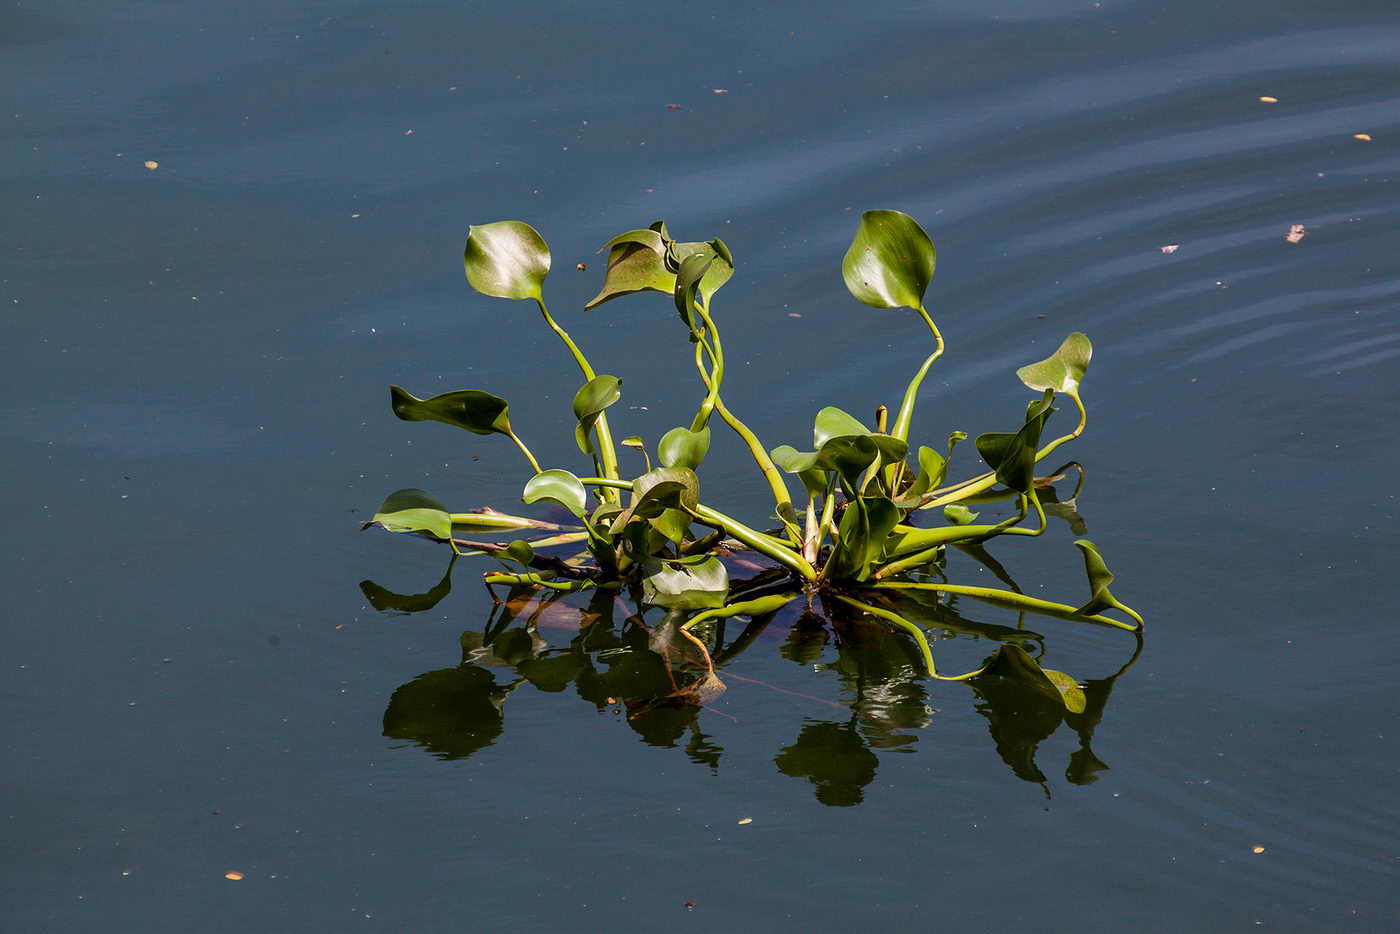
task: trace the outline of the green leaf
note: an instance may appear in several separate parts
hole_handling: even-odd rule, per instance
[[[372,518],[361,525],[362,530],[377,525],[389,531],[398,533],[409,532],[424,534],[442,541],[451,541],[452,526],[451,515],[443,504],[428,492],[417,488],[405,488],[390,494],[382,503]]]
[[[881,450],[870,435],[831,437],[815,452],[798,452],[790,446],[784,445],[772,450],[770,456],[778,467],[786,472],[799,474],[814,469],[836,472],[848,489],[853,491],[859,483],[860,475],[881,456]]]
[[[705,242],[672,243],[672,252],[679,266],[691,256],[700,255],[712,260],[711,264],[700,279],[698,290],[707,307],[712,295],[732,277],[734,270],[732,255],[722,240],[717,239]]]
[[[1082,551],[1091,591],[1090,600],[1075,612],[1080,615],[1092,615],[1112,607],[1122,607],[1118,600],[1111,594],[1109,587],[1115,576],[1107,567],[1097,546],[1086,538],[1073,542]]]
[[[611,533],[616,535],[629,523],[636,519],[650,520],[651,525],[673,542],[680,543],[692,520],[687,510],[693,510],[697,506],[699,485],[697,476],[689,468],[663,467],[649,472],[634,480],[631,501],[627,509],[612,520]]]
[[[836,407],[828,406],[819,411],[814,422],[813,441],[814,447],[819,449],[830,439],[834,437],[865,435],[871,435],[872,431],[850,414]]]
[[[509,544],[501,554],[528,568],[535,557],[534,549],[529,543],[523,540],[516,540]]]
[[[645,443],[640,436],[630,436],[621,440],[618,444],[640,451],[645,451]]]
[[[649,558],[643,562],[643,590],[646,602],[657,606],[680,609],[701,609],[723,606],[728,590],[728,577],[726,567],[712,554],[675,560]]]
[[[838,530],[841,544],[841,574],[859,580],[866,579],[874,562],[883,550],[886,539],[905,515],[892,501],[881,497],[858,496],[849,503]]]
[[[1003,644],[987,663],[980,677],[989,676],[1005,677],[1030,687],[1042,694],[1063,704],[1066,710],[1076,714],[1085,712],[1086,700],[1083,690],[1073,678],[1063,672],[1044,668],[1023,649],[1014,644]]]
[[[909,508],[917,504],[925,493],[941,484],[946,473],[947,461],[941,454],[926,446],[921,446],[918,451],[919,473],[912,483],[895,499],[896,504],[904,508]]]
[[[503,398],[478,390],[459,390],[436,395],[426,400],[417,398],[400,387],[391,385],[391,405],[396,416],[405,421],[433,420],[458,427],[477,434],[486,435],[494,433],[511,434],[508,403]]]
[[[1033,390],[1050,390],[1072,395],[1077,393],[1092,356],[1092,346],[1088,338],[1082,333],[1074,332],[1067,337],[1052,356],[1042,361],[1019,368],[1016,373],[1023,383]]]
[[[914,219],[898,211],[875,210],[864,212],[854,239],[842,263],[842,274],[848,289],[860,301],[872,307],[921,307],[924,294],[934,273],[936,258],[935,248],[927,234]]]
[[[973,512],[963,504],[953,504],[944,507],[944,518],[950,525],[959,526],[968,525],[975,521],[979,514]]]
[[[653,229],[631,231],[614,238],[602,248],[610,251],[603,284],[598,294],[585,305],[585,311],[594,308],[614,298],[647,290],[671,293],[675,290],[675,272],[665,264],[666,248],[663,224],[660,232]]]
[[[1028,408],[1026,421],[1017,433],[985,433],[977,437],[976,446],[984,461],[995,471],[998,482],[1019,493],[1029,494],[1034,481],[1035,458],[1041,432],[1045,423],[1053,409],[1049,405],[1054,393],[1047,389],[1042,399],[1032,402]]]
[[[541,471],[527,482],[522,495],[522,500],[528,504],[543,501],[555,503],[563,507],[577,517],[583,517],[587,512],[587,493],[581,481],[571,472],[559,469]]]
[[[662,438],[658,446],[658,460],[664,467],[683,467],[693,470],[697,468],[707,454],[710,444],[711,435],[709,427],[705,426],[697,433],[683,427],[677,427],[667,432]]]
[[[578,422],[575,433],[577,445],[584,454],[591,454],[594,450],[590,434],[599,417],[606,408],[620,400],[620,386],[623,380],[609,375],[599,375],[588,381],[578,392],[573,401],[573,410]]]
[[[475,290],[491,296],[513,299],[541,298],[542,287],[551,265],[551,257],[545,241],[530,225],[516,221],[503,221],[484,225],[470,227],[464,258],[467,279]]]
[[[682,320],[694,335],[702,329],[701,321],[694,311],[695,298],[703,277],[708,271],[713,262],[713,257],[708,257],[701,253],[694,253],[684,259],[676,276],[676,286],[673,295],[675,304]]]

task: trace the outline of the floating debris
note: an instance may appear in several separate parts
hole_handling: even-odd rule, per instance
[[[1304,225],[1299,224],[1295,224],[1290,226],[1290,231],[1285,237],[1286,242],[1298,244],[1306,235],[1306,229]]]

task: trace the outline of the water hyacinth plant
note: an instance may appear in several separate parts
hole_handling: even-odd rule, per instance
[[[1037,394],[1007,431],[980,434],[973,442],[988,471],[949,483],[949,461],[966,434],[954,431],[939,448],[909,444],[913,416],[925,376],[945,350],[942,335],[923,303],[937,263],[934,245],[916,220],[895,210],[865,211],[841,266],[845,284],[855,298],[871,307],[913,309],[932,335],[932,349],[910,381],[897,410],[877,409],[872,425],[835,406],[816,413],[810,448],[767,447],[723,401],[726,355],[713,308],[715,296],[734,273],[733,257],[723,241],[674,241],[663,222],[617,235],[602,247],[609,254],[602,288],[585,309],[642,291],[669,294],[692,348],[701,401],[691,421],[665,433],[651,450],[639,436],[615,441],[606,411],[621,398],[621,379],[596,372],[581,349],[550,313],[542,291],[552,262],[547,244],[531,226],[511,220],[471,227],[464,255],[466,277],[473,288],[488,296],[535,303],[545,323],[566,344],[583,382],[573,400],[576,445],[593,468],[586,475],[541,465],[511,425],[508,401],[483,390],[458,390],[423,399],[391,386],[391,408],[400,419],[438,421],[480,435],[503,434],[512,440],[530,466],[521,500],[559,506],[574,518],[572,524],[552,523],[484,508],[455,513],[423,489],[403,489],[389,495],[366,526],[419,535],[448,544],[455,553],[489,555],[505,566],[485,573],[486,584],[569,592],[623,588],[643,604],[664,608],[680,634],[702,645],[689,631],[726,617],[768,615],[797,600],[874,617],[915,643],[930,677],[948,681],[995,675],[1015,679],[1061,701],[1070,712],[1083,711],[1084,694],[1072,677],[1045,667],[1015,642],[1003,644],[978,670],[950,676],[938,672],[926,628],[897,610],[901,599],[966,597],[1021,611],[1139,632],[1143,618],[1112,594],[1113,576],[1095,544],[1080,538],[1090,597],[1078,604],[1052,602],[1009,590],[948,582],[943,573],[948,548],[958,548],[998,570],[982,547],[995,537],[1039,537],[1047,528],[1047,511],[1078,523],[1072,503],[1046,502],[1054,477],[1037,476],[1037,464],[1084,432],[1087,417],[1079,392],[1093,353],[1088,337],[1072,332],[1050,357],[1018,369],[1017,377]],[[699,475],[716,423],[739,434],[774,502],[770,521],[748,525],[701,500]],[[1058,397],[1068,398],[1079,418],[1071,432],[1047,441],[1042,438]],[[742,551],[767,569],[746,581],[731,581],[725,559]],[[979,522],[973,504],[1011,498],[1016,513],[998,523]],[[617,445],[641,451],[648,469],[638,477],[621,474]]]

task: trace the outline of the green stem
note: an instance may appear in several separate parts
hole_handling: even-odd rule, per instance
[[[736,603],[720,608],[705,610],[683,624],[682,629],[688,630],[705,621],[712,619],[726,619],[737,615],[754,616],[775,612],[785,606],[799,595],[795,593],[786,593],[766,596]]]
[[[963,595],[997,605],[1075,621],[1089,621],[1135,632],[1142,628],[1141,618],[1134,613],[1130,613],[1138,623],[1136,627],[1099,614],[1087,615],[1078,614],[1075,607],[1039,599],[1010,591],[970,586],[921,582],[878,582],[872,585],[873,589],[888,590],[912,590]]]
[[[968,497],[975,495],[995,486],[997,481],[994,472],[989,472],[978,477],[925,494],[925,500],[916,508],[929,509],[964,501]],[[1037,463],[1046,457],[1061,445],[1077,438],[1083,433],[1087,419],[1087,413],[1077,392],[1068,393],[1075,403],[1080,416],[1079,423],[1072,432],[1051,442],[1044,448],[1037,452],[1035,459]]]
[[[528,460],[533,468],[536,474],[540,473],[542,469],[534,456],[522,440],[513,432],[508,432],[508,436],[514,441]]]
[[[597,445],[604,476],[612,478],[618,478],[617,456],[605,414],[600,414],[596,423]],[[546,322],[570,350],[586,381],[590,381],[596,377],[596,373],[587,359],[565,330],[557,324],[550,314],[542,297],[537,297],[536,301]]]
[[[937,327],[925,309],[921,305],[916,309],[932,333],[936,343],[935,351],[927,358],[908,386],[890,434],[894,437],[907,442],[917,394],[922,382],[931,366],[944,352],[944,341]]]
[[[713,345],[705,345],[714,366],[713,376],[706,373],[704,367],[700,367],[701,378],[709,392],[707,403],[713,398],[713,409],[745,442],[771,489],[776,505],[776,514],[783,524],[789,539],[800,547],[801,535],[791,497],[783,474],[772,461],[766,449],[751,429],[728,410],[718,392],[724,373],[724,361],[722,344],[718,329],[709,315],[706,307],[696,303],[694,307],[704,323],[706,331],[713,340]]]
[[[719,529],[753,550],[765,555],[797,572],[805,579],[814,580],[818,573],[806,559],[790,550],[787,542],[763,534],[727,516],[701,504],[697,504],[692,514],[703,523]]]
[[[576,592],[592,588],[597,585],[591,580],[566,581],[562,582],[546,579],[535,573],[522,574],[500,573],[488,573],[483,576],[487,586],[496,585],[531,585],[566,592]]]

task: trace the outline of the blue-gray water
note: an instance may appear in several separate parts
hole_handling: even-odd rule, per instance
[[[1400,729],[1397,724],[1395,413],[1400,406],[1400,19],[1385,1],[745,4],[48,2],[8,3],[0,16],[5,394],[0,410],[6,496],[1,926],[14,932],[752,930],[1392,931],[1400,927]],[[375,610],[359,583],[422,594],[441,579],[448,556],[429,544],[354,528],[391,489],[425,486],[458,507],[516,504],[524,474],[509,442],[394,420],[384,387],[489,389],[512,400],[512,420],[543,461],[581,469],[569,407],[578,373],[529,308],[471,293],[459,261],[469,223],[528,220],[553,246],[550,304],[603,370],[627,379],[614,427],[652,439],[689,418],[699,397],[676,314],[664,296],[633,297],[581,314],[601,278],[601,242],[662,217],[685,239],[724,237],[739,268],[716,302],[731,361],[725,396],[769,444],[802,444],[815,409],[894,403],[928,343],[914,315],[859,306],[841,287],[837,266],[863,208],[898,208],[920,219],[940,249],[930,304],[950,345],[921,396],[916,436],[1004,429],[1027,397],[1011,373],[1078,329],[1094,339],[1087,435],[1070,450],[1089,473],[1080,507],[1117,576],[1114,592],[1149,616],[1143,655],[1114,685],[1091,740],[1098,780],[1087,784],[1075,725],[1007,725],[1022,712],[960,686],[893,674],[906,655],[811,641],[782,616],[727,666],[729,691],[670,735],[588,701],[584,680],[557,693],[522,682],[492,715],[471,683],[457,684],[486,733],[386,720],[395,692],[430,672],[515,683],[512,667],[461,667],[463,631],[483,632],[492,608],[471,558],[457,562],[447,598],[412,616]],[[1085,585],[1064,523],[1033,547],[993,547],[1027,591],[1076,603]],[[1055,666],[1102,683],[1133,655],[1131,635],[1036,619]],[[701,475],[707,499],[757,524],[772,506],[732,437],[720,437]],[[549,611],[537,631],[555,648],[570,645],[579,613]],[[965,638],[940,643],[949,670],[975,667],[987,644]],[[963,606],[975,621],[1015,625],[1009,613]],[[873,691],[858,730],[848,705]],[[618,644],[589,658],[634,658]]]

